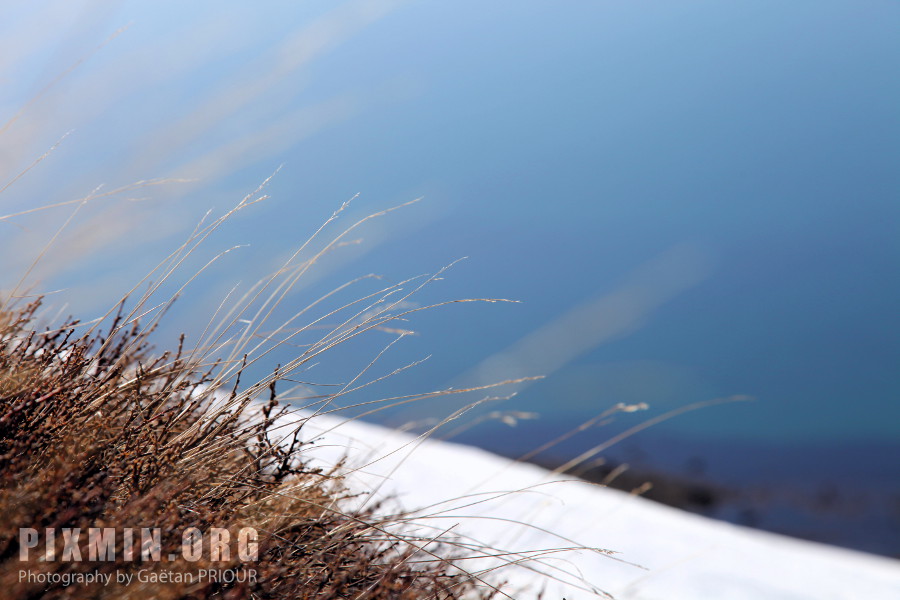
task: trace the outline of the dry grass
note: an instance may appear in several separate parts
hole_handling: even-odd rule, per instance
[[[449,554],[438,545],[398,535],[373,506],[354,513],[343,512],[342,505],[348,494],[337,472],[308,469],[298,456],[303,446],[297,429],[288,444],[270,430],[280,412],[271,381],[263,415],[248,415],[251,395],[234,393],[222,402],[211,391],[212,371],[198,372],[182,350],[154,358],[148,352],[147,333],[134,322],[123,328],[123,312],[113,318],[106,332],[80,333],[75,323],[49,331],[37,331],[34,320],[39,301],[3,312],[0,322],[0,581],[5,598],[457,598],[471,594],[486,599],[495,593],[449,565]],[[124,560],[124,540],[116,538],[116,561],[37,561],[38,551],[27,564],[19,560],[21,527],[44,529],[113,527],[122,528],[160,527],[162,531],[161,556],[181,555],[181,533],[187,528],[255,528],[259,533],[258,561],[248,565],[236,560],[214,564],[207,559],[159,563]],[[257,582],[141,583],[65,587],[20,581],[19,571],[61,574],[135,572],[145,568],[198,574],[201,569],[237,569],[251,567],[258,572]],[[82,540],[81,554],[88,556],[87,540]]]
[[[326,254],[346,243],[347,236],[362,224],[389,211],[366,217],[320,244],[318,237],[344,207],[271,274],[238,299],[226,298],[212,316],[196,347],[186,349],[183,335],[175,351],[154,354],[148,340],[173,302],[207,267],[191,271],[180,283],[174,283],[194,253],[229,217],[263,199],[262,185],[220,218],[202,221],[184,242],[102,316],[91,321],[56,324],[41,316],[42,300],[27,295],[28,273],[0,299],[0,583],[4,598],[429,598],[494,597],[497,587],[455,565],[453,558],[474,553],[444,542],[440,535],[418,536],[407,514],[389,514],[376,503],[354,502],[344,482],[340,463],[327,470],[309,468],[302,459],[304,420],[290,417],[296,392],[276,393],[293,375],[342,343],[376,329],[394,333],[394,342],[408,333],[390,325],[425,307],[409,307],[408,298],[441,274],[386,286],[342,304],[334,299],[360,280],[340,286],[273,327],[267,325],[300,278]],[[234,533],[248,527],[258,531],[258,556],[248,564],[233,550],[229,560],[214,562],[208,547],[198,562],[184,558],[182,534],[193,526],[204,532],[220,527]],[[364,380],[378,356],[340,388],[306,402],[319,413],[333,410],[334,402],[381,379]],[[277,348],[298,347],[295,358],[252,384],[240,378]],[[129,560],[141,554],[140,539],[126,540],[123,531],[160,528],[160,560]],[[90,560],[89,529],[115,528],[114,560]],[[109,582],[71,585],[23,579],[22,572],[61,578],[91,573],[118,575]],[[194,574],[194,581],[120,581],[141,571]],[[202,570],[253,572],[255,577],[225,581],[199,580]],[[66,560],[62,530],[83,532],[76,545],[85,560]],[[41,532],[40,545],[23,561],[22,527]],[[444,393],[434,392],[360,404],[400,404]],[[47,529],[56,532],[54,560],[42,559]],[[35,265],[59,236],[60,229],[37,256]],[[69,223],[89,198],[76,202]],[[208,259],[207,266],[227,252]]]

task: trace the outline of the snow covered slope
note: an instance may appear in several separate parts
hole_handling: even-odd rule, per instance
[[[503,573],[511,586],[505,590],[516,598],[535,597],[542,588],[548,600],[587,598],[607,593],[618,599],[764,600],[825,599],[900,599],[900,561],[814,544],[688,514],[625,493],[569,479],[560,479],[533,465],[515,463],[475,448],[411,436],[359,421],[348,422],[326,415],[314,417],[304,427],[304,438],[316,437],[319,441],[309,450],[311,459],[330,465],[346,454],[357,469],[350,475],[355,487],[373,492],[375,498],[395,495],[405,509],[423,509],[417,522],[434,527],[434,535],[448,529],[463,542],[470,539],[507,551],[506,559],[514,561],[537,551],[580,545],[616,551],[613,555],[582,550],[544,554],[539,562],[525,563]],[[485,559],[465,564],[468,569],[489,569],[498,562]]]

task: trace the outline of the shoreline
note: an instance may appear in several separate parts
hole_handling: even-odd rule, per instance
[[[710,597],[787,599],[820,595],[837,598],[886,597],[900,587],[900,562],[880,556],[792,538],[732,524],[673,509],[640,497],[570,478],[554,478],[535,464],[516,463],[481,449],[454,443],[421,438],[361,421],[347,421],[331,415],[319,415],[304,424],[305,435],[320,440],[310,450],[308,457],[329,465],[346,456],[363,464],[353,474],[360,488],[376,493],[379,498],[395,498],[404,508],[441,507],[441,524],[447,526],[447,518],[459,517],[454,532],[472,533],[514,553],[561,546],[561,539],[606,549],[616,554],[580,552],[558,557],[558,564],[566,564],[569,571],[586,574],[597,588],[618,598],[687,598]],[[510,575],[515,584],[530,587],[545,585],[548,597],[572,597],[574,580],[557,581],[516,566]],[[427,509],[420,514],[427,521]]]
[[[601,463],[591,463],[571,473],[593,483],[607,483],[610,487],[628,492],[644,487],[642,496],[665,505],[731,523],[807,540],[900,559],[900,470],[883,460],[881,467],[866,463],[866,457],[880,452],[881,456],[897,455],[887,443],[833,445],[819,444],[785,444],[742,441],[699,442],[663,434],[639,436],[607,451]],[[498,425],[458,437],[457,442],[479,447],[513,460],[530,450],[526,441],[554,437],[534,422],[520,423],[515,429]],[[552,471],[591,446],[588,442],[573,441],[528,459],[533,463]]]

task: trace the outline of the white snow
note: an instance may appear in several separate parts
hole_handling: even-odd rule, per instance
[[[505,591],[515,598],[535,597],[543,588],[545,600],[595,597],[590,590],[622,600],[679,599],[703,600],[900,599],[900,561],[803,541],[712,520],[659,505],[639,497],[579,481],[554,477],[539,467],[510,461],[476,448],[416,437],[367,423],[320,414],[304,425],[304,439],[316,437],[319,441],[308,449],[310,459],[330,466],[346,454],[357,470],[348,475],[355,489],[371,491],[376,498],[395,495],[405,509],[424,509],[416,522],[434,528],[432,535],[451,528],[451,535],[470,537],[494,548],[522,554],[509,554],[510,560],[528,556],[528,552],[580,545],[617,551],[613,557],[585,550],[548,554],[538,562],[510,568],[501,575],[511,583]],[[464,564],[469,569],[489,568],[498,563],[484,560]]]

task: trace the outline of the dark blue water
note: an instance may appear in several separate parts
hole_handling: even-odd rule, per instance
[[[516,405],[578,422],[613,402],[647,402],[659,410],[735,393],[756,397],[754,404],[702,411],[659,428],[697,436],[786,441],[900,441],[900,405],[896,393],[900,343],[898,338],[900,177],[896,168],[900,139],[896,109],[900,87],[889,65],[899,49],[888,25],[896,7],[855,7],[841,1],[789,7],[772,2],[736,7],[701,2],[642,9],[603,3],[560,8],[527,2],[510,9],[472,9],[478,20],[460,6],[409,7],[322,62],[322,83],[340,87],[339,74],[355,69],[380,82],[415,81],[416,94],[329,129],[275,187],[304,199],[338,189],[360,192],[374,203],[422,194],[432,206],[414,207],[390,243],[367,256],[362,265],[399,278],[468,255],[443,289],[449,294],[509,297],[524,301],[521,306],[476,308],[465,316],[426,318],[428,336],[442,348],[434,376],[448,382],[569,312],[616,293],[654,260],[666,263],[644,286],[659,297],[643,306],[620,331],[585,342],[584,350],[556,365],[545,383],[522,392]],[[547,359],[530,365],[542,374],[556,349],[546,347]],[[664,260],[687,247],[691,258]],[[292,224],[273,223],[273,231],[291,232]],[[370,56],[353,52],[364,44]]]

